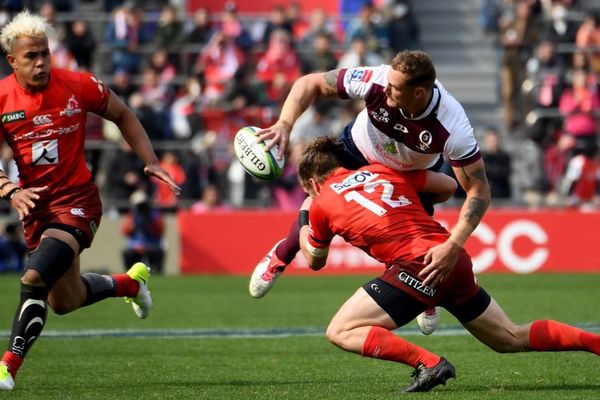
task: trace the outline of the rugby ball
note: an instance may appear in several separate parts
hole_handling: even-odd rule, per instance
[[[267,140],[257,144],[258,136],[256,132],[262,130],[257,127],[249,126],[241,129],[236,133],[234,140],[234,149],[236,156],[247,172],[252,175],[263,180],[270,181],[274,180],[281,176],[285,161],[284,159],[277,159],[277,154],[279,149],[278,145],[273,146],[268,152],[266,149]]]

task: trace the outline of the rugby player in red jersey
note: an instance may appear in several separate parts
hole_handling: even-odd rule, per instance
[[[51,28],[42,18],[25,11],[15,16],[0,32],[0,42],[14,73],[0,82],[0,137],[12,148],[20,177],[20,184],[12,183],[4,172],[0,170],[0,194],[17,211],[22,222],[30,255],[21,279],[21,297],[15,316],[8,348],[0,363],[0,390],[13,390],[15,376],[25,357],[45,325],[48,305],[58,314],[65,314],[109,297],[125,297],[132,305],[137,316],[145,319],[152,306],[152,299],[147,287],[150,270],[142,263],[135,264],[127,273],[110,276],[93,273],[80,274],[79,254],[90,245],[101,220],[102,206],[97,187],[93,182],[84,157],[85,122],[87,112],[92,112],[116,123],[126,140],[145,163],[145,173],[161,179],[177,194],[180,190],[171,177],[161,167],[145,131],[133,112],[99,80],[91,74],[51,68],[48,38]]]
[[[425,190],[434,193],[442,200],[456,188],[456,184],[449,176],[429,171],[398,172],[382,165],[369,165],[356,170],[343,169],[343,150],[335,139],[321,136],[308,146],[298,172],[302,185],[309,194],[300,212],[300,238],[301,250],[311,268],[317,270],[325,266],[331,240],[338,235],[387,266],[382,275],[366,283],[345,302],[330,322],[326,332],[327,339],[342,349],[369,357],[399,362],[415,368],[413,383],[403,390],[410,392],[428,391],[455,375],[455,367],[445,359],[396,335],[392,331],[412,320],[427,307],[442,306],[452,313],[474,337],[497,352],[507,353],[527,351],[587,351],[600,355],[600,336],[551,320],[538,320],[522,325],[515,325],[484,289],[479,286],[473,274],[471,258],[461,249],[454,267],[448,274],[440,276],[435,284],[427,284],[423,275],[425,255],[430,247],[447,240],[450,233],[425,213],[416,192]]]
[[[458,220],[447,240],[432,247],[426,255],[426,269],[430,272],[427,283],[435,283],[440,275],[449,273],[464,244],[481,220],[490,202],[490,191],[479,149],[471,125],[461,104],[447,91],[436,77],[435,67],[428,55],[419,51],[402,51],[395,56],[389,65],[370,66],[335,70],[303,76],[295,82],[282,108],[278,121],[272,126],[259,132],[261,139],[272,139],[267,148],[279,142],[282,155],[287,146],[293,124],[316,98],[362,99],[366,106],[344,130],[339,139],[348,155],[353,161],[352,169],[377,162],[399,171],[432,169],[437,171],[442,164],[442,154],[447,157],[466,195]],[[253,297],[260,298],[268,292],[299,250],[297,224],[293,224],[286,238],[277,243],[257,265],[250,280],[249,291]],[[416,319],[422,332],[428,335],[435,330],[439,315],[433,307]],[[421,193],[422,203],[432,215],[433,207],[430,201],[426,201],[427,193]]]

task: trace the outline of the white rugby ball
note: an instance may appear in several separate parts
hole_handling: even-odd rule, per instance
[[[285,162],[284,158],[277,160],[277,154],[279,149],[278,145],[273,146],[268,152],[266,149],[267,140],[257,144],[258,135],[255,132],[261,131],[258,127],[249,126],[241,129],[236,133],[234,140],[234,149],[236,156],[247,172],[254,176],[263,180],[270,181],[277,179],[281,175]]]

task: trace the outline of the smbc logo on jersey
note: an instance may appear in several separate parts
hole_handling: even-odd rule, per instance
[[[5,124],[25,119],[26,115],[24,110],[18,110],[20,111],[16,111],[8,113],[2,114],[1,120],[3,124]]]

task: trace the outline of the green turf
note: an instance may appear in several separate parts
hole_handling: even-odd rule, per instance
[[[363,358],[337,349],[321,335],[274,338],[163,338],[144,337],[41,338],[31,352],[19,375],[15,392],[0,393],[0,399],[321,399],[388,399],[412,397],[423,399],[600,399],[600,358],[586,353],[534,353],[507,355],[493,353],[468,336],[434,336],[408,336],[410,340],[448,358],[456,365],[458,378],[428,394],[404,395],[397,391],[409,383],[411,368],[387,362]],[[308,328],[318,331],[323,330],[336,309],[367,277],[283,277],[268,296],[260,300],[251,299],[247,293],[247,278],[217,277],[154,277],[151,289],[155,298],[155,309],[149,320],[137,320],[127,305],[115,298],[65,316],[50,315],[46,328],[49,332],[91,329],[202,329],[208,330],[290,328]],[[515,322],[525,322],[537,318],[550,318],[578,324],[600,325],[600,275],[483,275],[479,281],[502,305]],[[0,276],[0,332],[9,330],[18,296],[18,276]],[[458,325],[456,321],[445,312],[441,325],[445,327]]]

